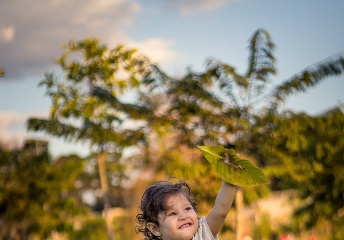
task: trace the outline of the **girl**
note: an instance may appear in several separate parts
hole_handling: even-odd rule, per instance
[[[217,235],[223,224],[233,202],[236,191],[236,186],[230,184],[222,180],[222,185],[216,198],[214,206],[208,215],[198,218],[196,212],[197,206],[195,201],[190,194],[190,188],[186,182],[180,181],[174,184],[168,181],[164,181],[151,185],[144,193],[141,202],[140,208],[142,213],[136,216],[137,222],[141,225],[137,227],[137,232],[141,232],[146,236],[145,240],[204,240],[219,239]],[[228,157],[226,153],[226,158]]]

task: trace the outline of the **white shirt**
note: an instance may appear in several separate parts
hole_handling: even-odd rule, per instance
[[[215,237],[217,238],[214,238],[211,232],[207,222],[205,216],[202,216],[199,220],[199,225],[198,229],[196,233],[193,237],[192,240],[219,240],[218,236]]]

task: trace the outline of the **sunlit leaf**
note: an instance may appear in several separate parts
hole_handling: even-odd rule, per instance
[[[202,153],[220,177],[229,183],[240,186],[252,186],[264,184],[269,183],[266,177],[262,171],[248,160],[240,158],[233,149],[227,149],[222,146],[198,146]],[[224,162],[225,157],[225,153],[228,153],[229,157],[230,165]]]

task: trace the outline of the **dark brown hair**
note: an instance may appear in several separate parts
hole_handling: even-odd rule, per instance
[[[176,183],[172,183],[171,181],[164,181],[158,182],[154,184],[147,188],[142,197],[141,201],[140,210],[143,212],[136,216],[136,221],[140,225],[136,227],[136,233],[143,233],[145,237],[144,240],[157,240],[161,239],[161,238],[152,234],[147,227],[147,223],[150,222],[156,224],[158,227],[158,216],[159,212],[168,210],[170,208],[166,204],[168,197],[178,194],[184,194],[196,212],[197,208],[196,201],[191,197],[191,193],[190,188],[185,181],[180,180]]]

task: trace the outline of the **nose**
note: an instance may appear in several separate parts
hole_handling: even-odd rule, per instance
[[[180,212],[179,219],[179,220],[183,220],[187,218],[187,213],[186,212],[182,212],[181,214]]]

